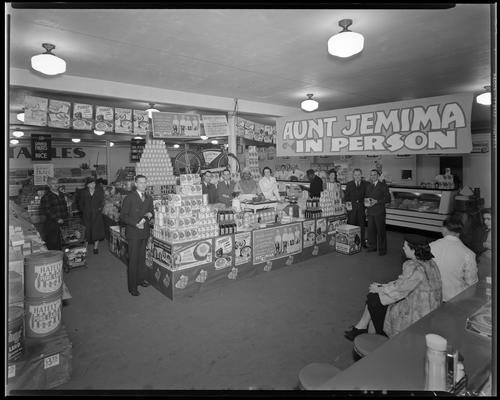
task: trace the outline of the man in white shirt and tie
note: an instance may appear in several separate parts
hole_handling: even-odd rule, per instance
[[[463,244],[459,237],[463,229],[463,225],[458,215],[453,215],[444,221],[442,229],[443,238],[430,243],[431,251],[434,256],[434,259],[441,273],[443,301],[447,301],[454,297],[464,290],[478,281],[477,268],[475,257],[475,253]]]

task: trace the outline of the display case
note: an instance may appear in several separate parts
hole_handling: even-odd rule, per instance
[[[429,231],[440,232],[443,222],[453,211],[453,203],[455,195],[457,194],[457,190],[433,189],[426,189],[418,187],[405,187],[391,186],[389,189],[391,196],[391,203],[386,205],[387,212],[386,225],[393,225],[418,229]]]

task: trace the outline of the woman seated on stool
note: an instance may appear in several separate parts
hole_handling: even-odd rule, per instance
[[[430,312],[439,307],[442,301],[442,286],[440,273],[436,263],[432,260],[433,256],[427,239],[418,235],[405,235],[403,249],[408,260],[403,263],[402,273],[397,280],[384,284],[374,283],[370,285],[364,312],[360,320],[349,331],[345,331],[345,337],[351,341],[360,334],[367,333],[370,321],[372,321],[377,334],[390,337],[395,335]]]

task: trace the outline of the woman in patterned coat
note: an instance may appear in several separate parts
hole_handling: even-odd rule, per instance
[[[350,330],[345,332],[345,337],[352,341],[357,335],[368,332],[368,324],[372,321],[377,334],[392,337],[441,305],[442,301],[442,286],[440,273],[436,263],[432,260],[433,256],[427,239],[420,235],[405,235],[403,248],[408,260],[404,262],[401,275],[394,281],[384,284],[374,283],[370,285],[364,313],[360,320]]]

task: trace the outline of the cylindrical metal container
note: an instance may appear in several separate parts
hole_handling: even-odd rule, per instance
[[[62,291],[63,251],[53,250],[44,252],[32,254],[25,257],[24,269],[25,283],[24,281],[25,291],[25,297],[33,299],[48,298],[58,294],[60,295]]]
[[[25,322],[26,336],[30,338],[42,338],[50,335],[60,329],[61,323],[62,296],[60,293],[48,298],[37,298],[39,299],[29,298],[25,298]]]

